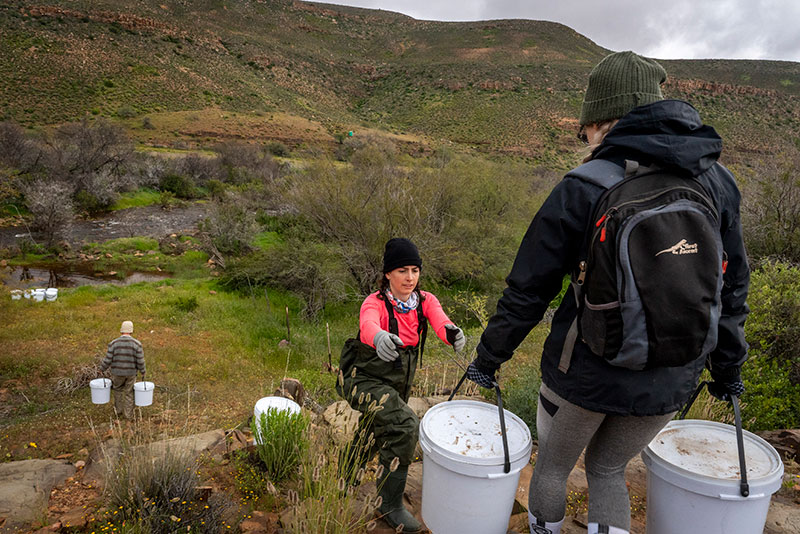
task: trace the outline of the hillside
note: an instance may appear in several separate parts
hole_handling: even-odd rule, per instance
[[[118,117],[145,143],[170,145],[180,141],[203,145],[222,137],[279,139],[292,146],[332,144],[336,133],[371,128],[409,136],[403,139],[421,150],[445,142],[489,152],[532,157],[544,164],[556,164],[577,147],[573,133],[588,69],[609,52],[565,26],[551,22],[512,20],[465,23],[420,21],[390,12],[281,0],[196,0],[93,0],[34,2],[24,0],[0,3],[0,108],[3,116],[32,128],[72,120],[87,115]],[[729,141],[728,157],[745,152],[773,153],[796,141],[800,122],[800,64],[789,62],[705,60],[664,62],[671,75],[666,96],[689,99]],[[142,129],[143,116],[150,116],[157,129],[149,132]],[[177,119],[172,112],[207,110]]]

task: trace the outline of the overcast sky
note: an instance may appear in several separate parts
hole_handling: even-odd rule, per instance
[[[331,3],[400,12],[418,19],[450,21],[466,21],[513,18],[556,21],[567,25],[602,46],[615,51],[628,50],[659,59],[697,59],[704,58],[800,60],[800,0],[478,0],[336,0]]]

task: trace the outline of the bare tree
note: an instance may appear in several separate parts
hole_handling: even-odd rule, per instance
[[[47,181],[39,179],[29,183],[24,192],[27,206],[33,215],[33,228],[43,233],[46,246],[52,246],[67,237],[73,219],[73,209],[70,194],[71,189],[68,185],[58,181]]]

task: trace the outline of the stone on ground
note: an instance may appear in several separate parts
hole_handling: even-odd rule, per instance
[[[0,464],[0,517],[6,518],[1,528],[11,531],[16,528],[28,525],[35,520],[40,518],[47,509],[47,504],[51,490],[76,472],[75,468],[71,463],[57,460],[34,460],[17,461]]]

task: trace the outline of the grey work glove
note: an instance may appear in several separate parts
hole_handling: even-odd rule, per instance
[[[466,341],[465,336],[463,332],[460,328],[453,324],[445,324],[446,333],[446,337],[447,341],[451,344],[456,352],[461,352],[464,348]]]
[[[399,337],[384,330],[379,330],[373,338],[373,343],[376,349],[378,357],[382,360],[388,362],[392,362],[400,356],[396,347],[403,347],[403,342]]]

